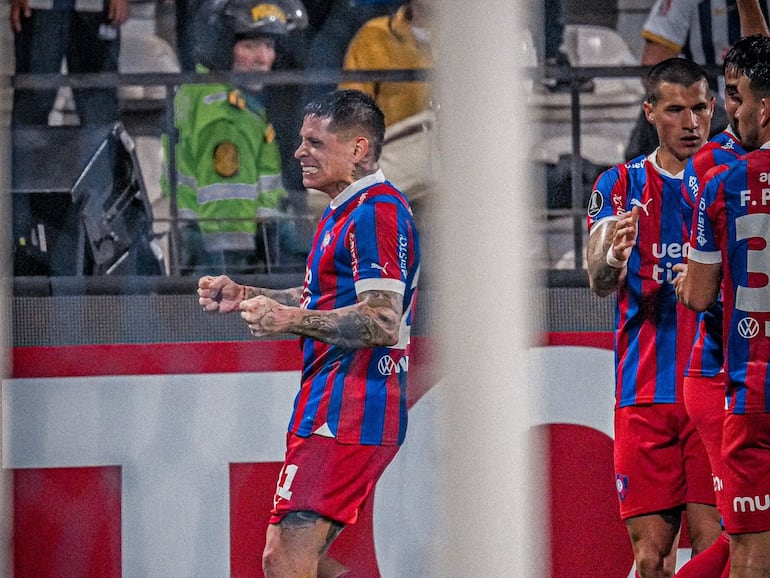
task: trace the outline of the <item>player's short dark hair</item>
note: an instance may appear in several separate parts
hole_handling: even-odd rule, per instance
[[[708,81],[708,77],[705,69],[691,60],[680,57],[675,57],[664,60],[652,67],[648,73],[646,79],[646,84],[648,92],[646,99],[649,103],[654,105],[660,97],[659,92],[659,87],[663,82],[679,85],[685,87],[689,87],[702,80]]]
[[[368,136],[370,143],[370,150],[375,160],[379,159],[385,132],[385,121],[384,114],[374,100],[367,94],[358,90],[335,90],[319,97],[308,103],[304,108],[304,116],[313,116],[330,119],[328,129],[334,133],[347,133],[353,131],[359,131]]]
[[[770,61],[770,38],[760,35],[754,35],[739,39],[731,48],[724,57],[724,74],[728,73],[741,75],[745,75],[746,71],[756,66],[757,64]]]
[[[770,61],[757,62],[753,67],[746,69],[745,74],[750,79],[749,90],[758,98],[770,98]]]
[[[770,37],[756,35],[740,39],[727,54],[725,60],[729,57],[732,63],[732,70],[747,77],[750,81],[748,89],[759,98],[770,97]],[[737,55],[731,54],[735,51]]]

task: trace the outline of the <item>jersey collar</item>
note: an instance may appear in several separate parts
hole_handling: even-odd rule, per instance
[[[666,170],[661,167],[657,162],[657,155],[661,147],[657,147],[646,159],[656,168],[656,170],[660,173],[669,177],[679,179],[683,179],[684,169],[677,174],[673,174]]]
[[[349,185],[337,196],[331,201],[330,205],[332,209],[335,209],[343,204],[364,189],[376,184],[385,182],[385,179],[381,169],[378,170],[355,181]]]

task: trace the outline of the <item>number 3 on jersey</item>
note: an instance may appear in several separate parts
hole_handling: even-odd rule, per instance
[[[770,312],[770,285],[766,284],[761,287],[748,287],[738,286],[736,290],[736,297],[735,306],[742,311],[751,312]],[[770,229],[770,214],[751,214],[736,218],[736,236],[738,241],[754,237],[765,238],[767,233]],[[749,249],[747,256],[747,272],[769,277],[768,263],[770,263],[770,247],[766,244],[764,249]]]

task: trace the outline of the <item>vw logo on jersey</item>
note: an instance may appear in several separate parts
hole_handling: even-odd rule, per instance
[[[391,375],[393,372],[398,370],[397,366],[395,362],[389,355],[384,355],[386,356],[381,357],[378,363],[378,370],[382,375],[387,376]]]
[[[751,317],[745,317],[738,322],[737,329],[740,336],[746,339],[750,339],[756,337],[759,333],[759,324],[757,320]]]
[[[594,190],[591,195],[589,200],[588,207],[588,216],[592,218],[597,216],[603,208],[603,203],[604,199],[602,193],[598,190]]]

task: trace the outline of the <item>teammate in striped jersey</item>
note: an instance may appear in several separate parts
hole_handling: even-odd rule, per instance
[[[770,414],[770,379],[767,374],[770,363],[770,309],[767,289],[770,270],[766,256],[770,235],[770,200],[767,195],[770,176],[770,61],[763,57],[747,69],[736,85],[741,102],[736,111],[743,145],[752,151],[709,180],[703,191],[693,223],[687,274],[677,288],[681,300],[696,311],[703,311],[716,299],[721,285],[724,299],[725,359],[729,405],[725,418],[722,444],[723,510],[725,528],[730,535],[731,578],[739,578],[770,575]]]
[[[601,297],[617,292],[615,344],[616,384],[614,461],[621,516],[625,521],[632,542],[638,573],[644,577],[670,577],[673,573],[682,511],[686,508],[689,533],[695,553],[708,547],[721,532],[710,481],[710,469],[704,447],[685,410],[682,398],[683,374],[695,332],[695,316],[677,303],[673,285],[674,265],[681,262],[686,251],[684,236],[682,177],[686,161],[702,146],[708,134],[714,101],[709,95],[706,71],[690,60],[675,58],[662,62],[651,70],[646,81],[651,90],[644,105],[647,118],[656,127],[660,146],[648,156],[641,156],[606,171],[598,178],[588,206],[588,271],[592,289]]]
[[[725,385],[723,367],[722,324],[722,301],[718,300],[705,312],[699,313],[698,328],[684,379],[684,400],[688,413],[695,424],[706,448],[711,466],[715,490],[721,486],[721,443],[725,401]],[[729,126],[705,145],[688,161],[684,175],[684,219],[689,231],[699,192],[708,175],[712,175],[714,170],[723,170],[746,152],[741,144],[735,113],[740,102],[737,92],[737,83],[747,67],[753,66],[757,59],[770,57],[761,47],[767,43],[763,36],[753,36],[738,40],[725,57],[724,64],[725,92],[724,97]],[[686,265],[680,265],[678,269],[686,271]],[[717,490],[717,503],[721,495]],[[680,283],[683,275],[676,279]]]
[[[377,164],[384,134],[384,116],[370,96],[355,90],[340,90],[307,104],[295,157],[301,162],[304,186],[325,192],[332,200],[319,223],[308,258],[304,287],[280,291],[242,286],[225,277],[203,277],[199,283],[200,302],[205,310],[227,312],[239,309],[254,336],[294,333],[300,336],[303,353],[302,380],[287,433],[287,451],[274,498],[263,561],[264,574],[269,578],[288,576],[336,576],[344,571],[325,555],[329,545],[345,525],[356,521],[359,509],[394,456],[406,433],[406,380],[410,349],[410,329],[415,310],[420,260],[419,238],[407,199],[385,177]]]
[[[684,379],[683,388],[685,407],[704,444],[709,460],[718,509],[722,512],[722,465],[721,448],[726,399],[722,334],[723,308],[721,296],[707,311],[698,313],[698,328]],[[738,124],[735,115],[740,99],[737,93],[737,83],[747,67],[754,66],[763,37],[755,36],[737,41],[725,57],[723,70],[725,82],[724,101],[729,123],[728,127],[705,145],[688,161],[684,175],[683,191],[685,200],[684,209],[685,224],[691,223],[702,186],[712,175],[724,170],[746,152],[739,140]],[[720,578],[723,572],[729,571],[729,536],[724,532],[714,544],[690,560],[677,573],[678,578]],[[683,282],[687,269],[686,263],[674,266],[679,274],[675,280],[675,286]]]

